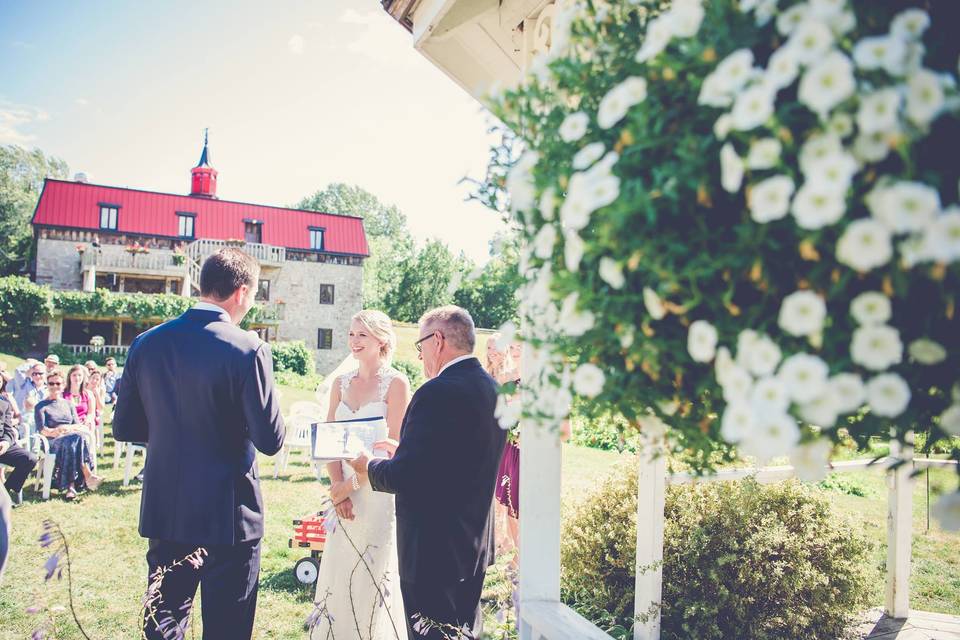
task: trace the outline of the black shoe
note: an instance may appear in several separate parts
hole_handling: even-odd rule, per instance
[[[16,508],[22,505],[23,502],[22,497],[22,492],[15,492],[8,489],[7,491],[9,496],[10,496],[12,508]]]
[[[134,476],[133,481],[142,483],[144,479],[143,475],[143,471],[140,472]]]

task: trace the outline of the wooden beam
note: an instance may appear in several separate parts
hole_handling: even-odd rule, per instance
[[[635,611],[634,640],[659,640],[661,628],[660,604],[662,599],[662,573],[665,495],[666,481],[666,454],[658,447],[649,446],[639,455],[637,521],[637,546],[635,572]]]
[[[912,463],[914,434],[911,430],[906,437],[906,443],[902,444],[896,440],[891,440],[890,447],[891,457],[908,461],[889,473],[888,481],[888,503],[887,526],[888,543],[885,608],[887,615],[896,618],[906,618],[909,614],[909,582],[911,566],[912,516],[913,467]]]

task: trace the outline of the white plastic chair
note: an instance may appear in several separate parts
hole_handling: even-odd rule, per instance
[[[146,453],[146,448],[132,443],[115,441],[114,454],[114,463],[113,465],[115,469],[119,466],[119,462],[124,450],[126,451],[125,462],[125,467],[123,485],[124,487],[129,486],[133,473],[134,456],[138,451],[142,453],[145,459]]]
[[[307,460],[312,462],[312,424],[317,418],[313,415],[307,415],[293,413],[285,419],[286,427],[286,433],[283,446],[275,458],[274,467],[274,476],[275,480],[281,471],[286,471],[289,461],[290,454],[293,449],[299,449],[306,452]]]

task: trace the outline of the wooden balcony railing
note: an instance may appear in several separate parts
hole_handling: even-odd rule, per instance
[[[132,253],[128,252],[118,253],[113,252],[107,253],[102,253],[95,250],[87,250],[81,255],[81,270],[86,270],[92,267],[105,270],[136,270],[174,272],[181,272],[186,269],[185,260],[181,264],[177,264],[173,253],[165,252]]]
[[[186,246],[186,253],[200,265],[206,257],[226,247],[233,246],[241,249],[258,260],[261,264],[280,265],[286,260],[286,248],[258,243],[243,243],[209,239],[198,239]]]

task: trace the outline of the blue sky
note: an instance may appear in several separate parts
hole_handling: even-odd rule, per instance
[[[0,142],[40,148],[69,162],[72,171],[86,171],[93,182],[181,193],[189,190],[189,169],[199,158],[203,127],[209,127],[213,163],[219,172],[218,194],[223,198],[287,206],[332,181],[355,182],[405,211],[417,238],[437,237],[479,262],[486,259],[488,241],[501,226],[497,216],[474,203],[463,203],[468,187],[456,184],[463,176],[482,177],[491,140],[486,131],[493,121],[472,98],[413,50],[409,34],[387,16],[376,0],[176,1],[155,3],[0,0]]]

